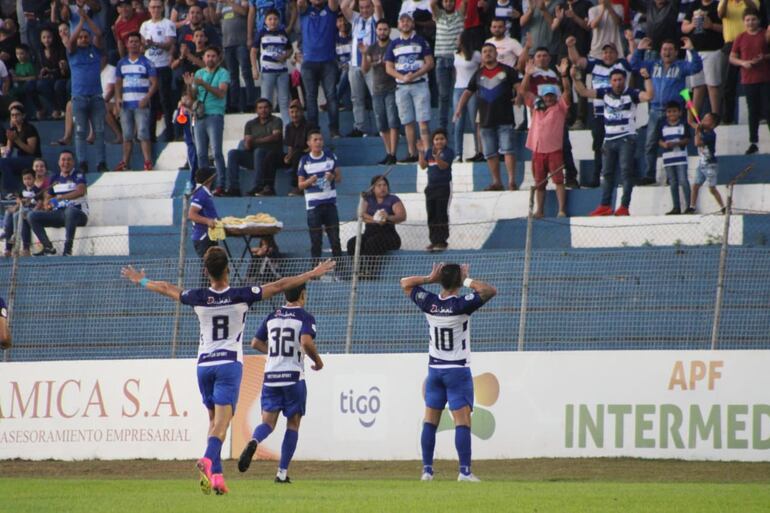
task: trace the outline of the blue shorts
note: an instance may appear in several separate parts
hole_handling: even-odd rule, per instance
[[[437,369],[429,368],[428,376],[425,383],[425,404],[428,408],[443,410],[448,401],[451,412],[467,406],[473,411],[474,395],[473,378],[469,367],[461,368]]]
[[[220,365],[204,366],[197,366],[198,384],[203,403],[209,410],[213,410],[215,405],[231,405],[234,413],[238,400],[243,367],[241,362],[232,362]]]
[[[261,396],[261,407],[262,411],[272,412],[281,411],[286,418],[290,418],[299,412],[300,416],[305,416],[307,391],[305,380],[301,380],[292,385],[282,386],[267,386],[263,385]]]
[[[150,141],[150,107],[142,109],[139,108],[131,109],[122,108],[120,122],[122,131],[129,141],[133,136],[136,129],[136,136],[139,141]]]

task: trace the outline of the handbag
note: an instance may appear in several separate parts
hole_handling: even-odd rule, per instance
[[[193,114],[196,119],[201,119],[206,116],[205,107],[205,100],[208,94],[208,90],[206,89],[202,99],[195,101],[192,106],[192,110]],[[211,77],[211,82],[215,78],[220,68],[217,67]]]

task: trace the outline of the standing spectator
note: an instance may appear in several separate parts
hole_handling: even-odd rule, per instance
[[[141,35],[137,32],[127,37],[127,56],[119,61],[116,69],[115,108],[120,117],[123,137],[123,158],[114,170],[121,171],[129,168],[134,136],[139,140],[144,160],[144,171],[152,170],[152,148],[150,138],[150,107],[152,96],[157,92],[158,83],[156,70],[148,58],[141,54]]]
[[[42,31],[48,27],[48,22],[45,20],[51,20],[51,8],[56,4],[49,0],[23,0],[20,2],[22,8],[25,27],[26,40],[22,42],[27,44],[32,48],[34,53],[38,53],[41,49],[41,40],[40,38]]]
[[[559,0],[530,0],[528,8],[521,18],[520,23],[522,27],[527,27],[528,34],[532,39],[534,48],[547,48],[548,52],[556,57],[559,45],[556,34],[552,27],[556,13],[556,8],[559,4]]]
[[[352,37],[350,34],[350,25],[346,20],[343,14],[339,13],[336,21],[337,33],[335,37],[335,47],[337,71],[336,93],[340,109],[350,110],[351,106],[350,91],[350,86],[348,78],[349,64],[352,51]]]
[[[198,164],[202,167],[207,166],[210,145],[213,154],[217,173],[217,180],[214,195],[220,196],[225,194],[225,163],[222,150],[224,126],[224,117],[226,108],[227,94],[230,79],[228,71],[220,66],[221,52],[218,47],[209,47],[204,54],[204,68],[199,69],[194,75],[185,74],[184,79],[192,99],[203,105],[204,111],[204,116],[194,118],[194,133]]]
[[[213,169],[207,166],[202,166],[195,172],[195,180],[197,185],[190,199],[190,206],[188,212],[188,218],[192,223],[192,238],[195,251],[200,258],[204,256],[209,247],[218,246],[217,242],[210,239],[208,233],[208,228],[215,226],[218,216],[214,203],[212,193],[210,189],[215,179],[215,173]]]
[[[226,196],[240,196],[239,178],[238,173],[241,166],[254,170],[256,175],[254,187],[246,194],[258,196],[275,196],[275,190],[274,186],[276,169],[280,164],[282,153],[282,142],[283,126],[280,118],[273,116],[271,102],[265,98],[260,98],[256,104],[257,117],[247,122],[244,127],[244,134],[242,142],[238,149],[229,150],[227,161],[228,177],[229,184]]]
[[[5,238],[6,238],[4,257],[11,257],[14,244],[13,236],[15,232],[15,228],[19,225],[19,217],[22,217],[21,226],[22,256],[30,256],[31,238],[31,232],[27,216],[36,206],[38,201],[42,199],[42,190],[35,185],[35,172],[31,169],[25,169],[22,175],[22,185],[16,197],[16,205],[6,208],[4,219]]]
[[[707,91],[711,111],[719,114],[721,107],[719,92],[724,72],[725,60],[722,51],[724,44],[721,20],[717,11],[717,0],[696,0],[682,22],[681,31],[690,37],[703,62],[703,70],[688,79],[688,86],[693,89],[693,102],[697,111],[702,114],[703,101]]]
[[[208,10],[207,3],[202,0],[177,0],[176,3],[171,10],[169,18],[175,25],[178,30],[187,24],[189,24],[189,19],[190,11],[193,6],[198,7],[202,10]],[[208,21],[208,16],[206,13],[206,18]]]
[[[665,113],[666,117],[660,120],[657,133],[658,143],[662,150],[662,158],[668,181],[672,198],[673,208],[666,215],[678,215],[688,208],[681,209],[679,194],[680,185],[683,190],[686,205],[690,205],[690,186],[688,178],[688,163],[687,148],[690,138],[690,128],[682,114],[682,107],[678,102],[672,101],[667,104]]]
[[[695,213],[699,191],[701,186],[706,182],[710,192],[718,204],[722,213],[726,213],[724,204],[721,195],[716,187],[717,183],[718,167],[718,163],[715,150],[716,142],[716,134],[715,129],[719,123],[719,115],[712,113],[708,113],[702,119],[702,123],[696,126],[695,133],[695,144],[698,149],[699,157],[699,162],[696,175],[695,183],[693,183],[690,207],[686,213]]]
[[[256,89],[252,75],[252,71],[246,37],[247,31],[248,0],[224,0],[216,3],[216,8],[214,12],[214,24],[221,23],[222,41],[226,66],[231,75],[232,81],[229,98],[230,109],[245,113],[246,105],[254,105],[256,100]],[[239,77],[243,79],[245,87],[241,87]]]
[[[249,7],[247,17],[247,43],[251,46],[255,37],[265,26],[267,12],[273,10],[277,12],[279,16],[279,26],[288,29],[287,32],[291,31],[290,23],[287,24],[287,0],[249,0]]]
[[[427,75],[434,65],[431,49],[425,39],[414,32],[414,20],[407,14],[401,14],[399,18],[399,37],[391,41],[385,56],[387,73],[397,80],[396,99],[400,120],[404,126],[407,140],[408,156],[399,162],[409,163],[418,162],[416,143],[415,121],[419,126],[420,137],[424,146],[428,147],[429,125],[431,113],[430,93]]]
[[[454,55],[454,65],[456,72],[453,97],[453,106],[456,111],[460,100],[470,81],[479,68],[481,61],[481,53],[472,49],[472,33],[465,29],[461,34],[457,51]],[[477,115],[477,95],[472,93],[454,126],[454,148],[456,152],[458,162],[462,162],[464,143],[464,135],[466,120],[471,127],[471,131],[474,135],[474,155],[467,161],[474,162],[484,161],[484,157],[480,150],[480,137],[478,123],[476,123]]]
[[[300,20],[302,31],[302,39],[305,43],[302,56],[301,75],[306,94],[307,118],[311,125],[319,126],[318,92],[320,84],[323,89],[326,100],[327,112],[329,120],[329,132],[332,137],[339,137],[338,102],[336,92],[336,82],[337,70],[335,46],[336,24],[337,13],[339,8],[338,0],[311,0],[308,6],[308,0],[298,0],[297,5],[300,15]]]
[[[521,29],[520,20],[522,13],[522,2],[519,0],[491,0],[485,3],[484,11],[487,16],[493,19],[503,19],[505,22],[505,33],[515,39],[520,39],[521,35]]]
[[[434,48],[436,81],[438,87],[439,127],[447,130],[450,113],[452,109],[452,98],[455,79],[454,74],[454,54],[456,50],[459,37],[463,29],[467,0],[463,0],[458,9],[455,8],[455,0],[437,0],[431,0],[431,7],[436,24],[436,40]],[[442,7],[438,6],[441,1]]]
[[[733,44],[738,35],[744,31],[743,13],[748,8],[758,9],[760,0],[720,0],[718,6],[718,13],[722,21],[724,45],[723,50],[723,59],[728,62],[723,75],[723,105],[721,110],[722,116],[722,124],[734,124],[737,102],[737,88],[740,72],[740,67],[731,64],[729,60]]]
[[[588,16],[588,23],[591,30],[591,40],[589,56],[595,59],[602,59],[605,45],[613,45],[619,52],[622,48],[621,30],[623,19],[623,7],[613,3],[609,0],[602,0],[599,4],[589,9]]]
[[[174,23],[163,16],[163,0],[150,0],[148,8],[150,12],[151,19],[143,23],[140,29],[146,56],[155,67],[158,81],[158,94],[154,95],[151,107],[150,119],[151,123],[150,128],[151,140],[155,141],[156,133],[156,124],[158,116],[161,112],[165,123],[165,139],[167,143],[174,140],[172,115],[174,108],[172,97],[172,71],[170,67],[173,52],[175,47],[176,31]]]
[[[513,96],[517,75],[513,69],[497,61],[497,49],[490,43],[485,43],[481,51],[482,67],[473,74],[455,109],[454,118],[455,123],[459,120],[462,112],[472,95],[476,93],[484,154],[492,176],[492,183],[484,189],[491,192],[503,190],[500,171],[500,159],[499,155],[503,155],[508,176],[508,190],[517,190],[515,179],[515,170],[516,164],[513,139],[514,121],[512,106]]]
[[[365,197],[366,209],[362,215],[365,226],[364,232],[361,236],[360,255],[365,256],[362,260],[361,275],[368,277],[375,277],[379,270],[379,256],[401,248],[401,240],[395,228],[396,225],[406,220],[407,214],[403,204],[398,196],[391,194],[387,177],[380,175],[375,175],[371,180],[371,186]],[[349,256],[354,257],[357,237],[352,237],[347,244],[347,251]]]
[[[557,36],[558,46],[557,58],[559,59],[568,56],[568,50],[566,44],[566,40],[570,37],[574,37],[576,41],[576,46],[581,55],[586,55],[590,48],[592,27],[589,24],[589,12],[592,7],[592,3],[588,0],[565,0],[556,7],[554,20],[552,26]]]
[[[76,228],[87,224],[88,220],[87,184],[85,176],[80,170],[76,170],[74,155],[68,150],[63,150],[58,157],[59,173],[51,180],[51,184],[45,195],[43,208],[29,213],[28,220],[31,228],[42,245],[42,250],[32,256],[55,255],[57,251],[49,239],[45,230],[46,227],[65,227],[65,240],[63,250],[63,256],[71,256]]]
[[[51,117],[58,120],[62,118],[66,108],[67,96],[67,86],[68,68],[66,54],[63,47],[55,41],[53,31],[46,27],[40,32],[41,46],[38,56],[38,62],[40,66],[40,71],[35,89],[37,95],[47,100],[52,107]]]
[[[284,144],[287,148],[287,152],[283,159],[283,163],[290,168],[291,176],[291,182],[292,188],[288,194],[290,196],[299,196],[304,194],[298,187],[298,181],[297,170],[299,162],[303,155],[309,151],[307,143],[310,127],[304,117],[303,111],[299,100],[292,100],[289,109],[290,123],[286,126],[285,133]]]
[[[333,256],[339,258],[342,254],[339,233],[339,219],[336,203],[336,186],[341,180],[341,172],[338,166],[336,156],[329,151],[324,149],[324,140],[320,130],[315,129],[308,132],[308,144],[310,151],[301,158],[298,167],[298,187],[305,192],[308,225],[311,244],[311,256],[315,259],[321,258],[323,230],[325,230],[331,247]]]
[[[432,132],[432,146],[428,149],[421,140],[418,144],[419,158],[419,165],[422,170],[427,168],[428,176],[428,181],[425,191],[427,218],[430,244],[425,248],[429,252],[437,252],[448,249],[449,227],[449,216],[448,211],[451,198],[452,182],[452,174],[451,165],[455,155],[453,150],[448,147],[448,139],[446,131],[440,128]]]
[[[0,174],[2,174],[2,187],[5,192],[14,192],[18,189],[20,172],[25,169],[31,168],[35,158],[41,158],[40,137],[35,126],[26,121],[24,112],[21,106],[12,106],[10,110],[10,126],[5,132],[4,143],[0,151]]]
[[[497,50],[498,62],[515,69],[517,66],[518,60],[524,51],[522,46],[519,41],[509,36],[505,28],[505,23],[503,19],[495,18],[490,25],[490,31],[492,35],[486,42],[494,45]]]
[[[435,45],[435,34],[436,26],[431,9],[431,0],[403,0],[401,4],[401,8],[399,13],[399,17],[407,13],[414,22],[414,26],[415,32],[426,40],[432,49]]]
[[[365,75],[371,70],[370,74],[372,85],[372,102],[377,128],[384,145],[386,156],[378,163],[382,165],[393,165],[397,163],[396,153],[398,144],[400,122],[396,102],[396,83],[394,78],[386,72],[385,55],[390,44],[390,28],[386,20],[382,19],[377,22],[376,33],[377,38],[376,43],[368,46],[363,62],[362,70]]]
[[[178,54],[172,60],[170,66],[177,88],[181,90],[185,90],[184,79],[184,73],[193,73],[204,67],[203,58],[206,50],[209,46],[207,40],[204,30],[200,29],[193,34],[194,49],[190,50],[186,44],[180,46]]]
[[[626,87],[626,73],[621,70],[613,70],[610,75],[610,88],[587,89],[580,78],[577,67],[573,67],[571,71],[576,91],[582,96],[589,98],[599,98],[604,102],[603,113],[605,120],[605,138],[603,146],[602,189],[601,204],[589,215],[594,216],[608,216],[613,214],[612,195],[616,188],[616,175],[619,169],[622,176],[623,193],[620,207],[613,213],[617,216],[628,216],[632,192],[634,184],[633,175],[634,166],[633,161],[636,145],[636,105],[641,102],[649,102],[654,96],[653,83],[646,68],[640,69],[640,74],[644,78],[645,90],[641,91]]]
[[[376,25],[384,16],[381,0],[358,0],[358,12],[353,10],[355,0],[343,0],[340,7],[342,12],[352,28],[352,48],[351,57],[348,67],[348,78],[350,86],[354,121],[354,127],[349,136],[358,137],[363,136],[367,131],[367,124],[366,100],[367,92],[371,94],[374,86],[373,75],[363,71],[363,60],[368,48],[376,43]]]
[[[590,56],[582,57],[576,49],[576,39],[568,38],[566,42],[570,59],[572,63],[592,76],[592,87],[597,90],[610,87],[610,74],[615,70],[624,71],[627,75],[627,81],[631,71],[631,66],[625,58],[619,58],[618,48],[611,44],[607,44],[603,47],[601,60]],[[605,132],[603,110],[603,101],[597,98],[592,100],[594,108],[594,116],[592,128],[592,148],[594,152],[594,167],[591,182],[582,185],[590,187],[599,187],[602,168],[602,150]]]
[[[280,27],[280,20],[277,11],[271,10],[265,15],[265,28],[259,31],[250,53],[252,73],[254,81],[261,78],[261,97],[273,103],[276,91],[281,118],[286,126],[289,119],[288,109],[290,96],[289,85],[289,78],[287,61],[292,54],[292,46],[286,31]]]
[[[8,111],[8,107],[13,99],[9,95],[11,84],[12,82],[11,77],[3,60],[0,58],[0,119],[7,119],[6,114]]]
[[[105,104],[105,121],[117,138],[110,144],[122,144],[122,131],[115,116],[113,114],[115,110],[115,94],[116,72],[116,67],[109,63],[105,54],[102,54],[100,80],[103,94],[102,94]],[[95,137],[92,126],[87,141],[91,145]]]
[[[103,172],[108,170],[106,163],[106,151],[104,141],[105,107],[100,78],[102,53],[101,46],[101,31],[85,11],[81,9],[79,21],[68,41],[68,52],[71,71],[72,108],[75,127],[75,146],[79,170],[84,172],[88,171],[86,138],[90,127],[94,133],[98,162],[97,171]],[[86,23],[91,29],[90,33],[82,29]]]
[[[654,86],[655,95],[650,104],[645,146],[646,164],[645,172],[639,180],[639,185],[651,185],[656,183],[658,144],[656,133],[658,123],[665,114],[665,106],[671,101],[683,102],[679,92],[686,87],[686,77],[697,74],[703,68],[701,58],[693,48],[692,43],[689,38],[683,37],[683,48],[687,50],[687,58],[683,60],[677,60],[678,49],[675,41],[667,40],[660,45],[660,60],[650,61],[643,61],[642,57],[645,50],[652,48],[652,40],[648,38],[643,39],[629,61],[633,70],[637,71],[643,68],[647,70],[652,79]]]
[[[73,33],[83,14],[87,15],[94,21],[96,26],[100,26],[96,19],[102,8],[100,0],[76,0],[73,2],[60,2],[60,17],[62,21],[69,23],[70,29]],[[91,32],[92,26],[84,25],[85,32]],[[99,29],[101,33],[101,27]]]
[[[544,214],[545,191],[549,173],[553,173],[551,180],[555,184],[559,210],[558,217],[566,217],[566,195],[563,172],[560,168],[564,167],[563,146],[563,133],[570,104],[572,89],[567,74],[569,66],[565,59],[559,70],[562,81],[562,91],[554,84],[544,84],[539,86],[537,96],[529,91],[529,82],[537,68],[532,64],[528,64],[521,87],[525,97],[525,103],[533,112],[532,122],[528,135],[526,145],[532,152],[532,169],[536,190],[536,203],[535,218],[542,218]]]
[[[464,30],[470,31],[474,50],[479,50],[487,36],[485,25],[486,22],[482,23],[482,17],[487,9],[488,3],[492,0],[467,0],[466,11],[464,26]],[[456,0],[455,8],[458,8],[462,0]],[[521,27],[517,22],[517,26]]]
[[[119,14],[112,28],[119,55],[122,59],[127,53],[126,47],[128,36],[133,33],[139,32],[142,24],[150,18],[146,13],[141,14],[135,12],[131,1],[127,0],[120,0],[117,5],[117,10]]]
[[[209,46],[219,46],[220,39],[216,29],[212,24],[206,22],[203,13],[203,9],[198,5],[193,5],[189,7],[188,16],[185,22],[181,27],[177,27],[177,48],[187,44],[189,50],[194,50],[195,44],[193,39],[194,33],[198,30],[202,30],[205,32],[207,41]]]
[[[743,18],[745,31],[737,36],[733,44],[730,56],[730,63],[740,68],[740,79],[746,95],[749,123],[749,139],[750,145],[745,154],[752,154],[758,152],[758,130],[760,119],[764,118],[770,129],[770,118],[767,107],[770,79],[770,47],[767,40],[770,35],[770,31],[766,32],[761,29],[758,10],[746,9]]]
[[[182,132],[186,150],[186,162],[179,170],[190,170],[190,181],[186,184],[184,195],[190,195],[195,187],[195,176],[198,168],[197,151],[195,145],[194,134],[192,125],[193,117],[192,107],[194,103],[188,91],[182,94],[173,116],[175,124]]]
[[[680,34],[679,13],[679,5],[680,1],[674,0],[646,0],[646,9],[642,0],[633,0],[637,8],[634,10],[644,12],[646,20],[645,29],[646,37],[652,41],[649,50],[657,53],[662,50],[663,43],[668,40],[678,40]]]

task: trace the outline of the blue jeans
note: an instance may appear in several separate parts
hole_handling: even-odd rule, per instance
[[[44,227],[65,227],[65,233],[64,254],[71,254],[73,245],[74,235],[78,226],[85,226],[89,220],[87,214],[80,209],[74,206],[68,206],[64,208],[51,211],[34,211],[29,213],[28,217],[28,221],[31,228],[44,247],[49,248],[53,246],[49,239]]]
[[[256,89],[252,75],[251,66],[248,48],[244,45],[240,45],[224,48],[224,59],[229,72],[231,81],[228,91],[228,102],[231,107],[237,108],[239,112],[245,112],[247,104],[250,108],[255,105],[256,99]],[[238,71],[245,82],[245,91],[241,88],[238,76]]]
[[[629,135],[625,137],[604,142],[603,149],[602,184],[602,194],[601,205],[608,206],[612,205],[612,195],[616,186],[616,175],[619,166],[622,179],[623,192],[621,202],[622,206],[628,207],[630,203],[632,190],[634,185],[634,169],[633,162],[636,145],[636,136]]]
[[[40,79],[35,82],[35,88],[38,96],[45,99],[49,102],[53,110],[64,112],[66,107],[67,93],[67,79]]]
[[[240,190],[239,175],[240,166],[249,169],[253,169],[256,173],[256,178],[254,192],[260,191],[267,186],[274,190],[275,175],[277,167],[279,167],[281,155],[276,149],[258,148],[251,151],[242,149],[243,142],[241,142],[238,149],[228,151],[227,164],[228,188],[230,190],[236,189]]]
[[[19,221],[19,216],[22,215],[23,217],[21,232],[22,241],[24,250],[29,250],[31,245],[31,229],[27,217],[31,209],[27,208],[24,208],[19,211],[12,213],[6,210],[4,217],[4,225],[6,242],[5,246],[7,251],[13,250],[13,244],[11,240]]]
[[[444,57],[436,57],[436,65],[435,69],[438,92],[439,127],[446,129],[449,121],[450,110],[453,104],[454,76],[454,56]]]
[[[477,98],[475,92],[467,102],[464,110],[460,114],[458,121],[454,125],[453,131],[454,141],[454,148],[457,156],[462,157],[463,153],[463,144],[466,119],[470,124],[471,131],[474,135],[474,140],[475,144],[474,155],[478,152],[478,140],[476,136],[475,122],[477,111]],[[453,105],[456,107],[465,89],[454,89],[453,100]]]
[[[183,133],[186,150],[187,160],[190,170],[190,181],[193,187],[195,186],[195,176],[198,166],[197,154],[195,144],[194,135],[189,118],[188,122],[181,126],[175,119],[174,124],[178,127],[180,127]],[[192,117],[189,113],[187,118]]]
[[[372,95],[372,102],[377,128],[380,133],[388,132],[389,129],[398,129],[400,125],[395,95],[395,90],[379,95]]]
[[[371,90],[372,73],[364,75],[360,67],[350,66],[348,72],[348,78],[351,94],[351,98],[353,110],[354,128],[365,133],[368,131],[368,127],[366,105],[366,98]]]
[[[690,200],[691,192],[688,177],[688,170],[686,164],[682,164],[675,166],[667,166],[665,169],[668,180],[674,208],[682,210],[680,206],[679,187],[682,187],[686,204],[685,209],[690,206]]]
[[[339,232],[339,223],[338,212],[335,204],[323,204],[317,206],[312,209],[307,211],[307,218],[311,243],[311,257],[316,258],[321,258],[323,230],[325,229],[332,249],[332,253],[335,257],[342,256]]]
[[[194,129],[195,143],[197,154],[198,166],[208,166],[209,144],[213,151],[217,174],[216,183],[217,188],[225,188],[225,162],[222,149],[223,139],[224,119],[223,115],[215,114],[217,115],[206,115],[204,118],[196,120]]]
[[[78,166],[87,162],[87,145],[86,140],[89,130],[89,126],[92,127],[95,137],[94,147],[97,154],[97,162],[102,163],[106,163],[106,151],[104,141],[105,107],[103,96],[100,94],[96,95],[82,96],[72,96],[72,107],[75,130],[75,147],[76,157]]]
[[[349,108],[352,102],[352,97],[348,73],[350,68],[347,65],[343,67],[338,67],[338,74],[336,80],[336,93],[339,106],[345,106]]]
[[[483,144],[484,156],[487,159],[515,153],[514,144],[514,125],[499,125],[499,126],[487,128],[480,128],[481,136]]]
[[[307,113],[307,119],[310,125],[317,126],[319,121],[318,94],[319,86],[322,87],[327,101],[327,111],[329,118],[329,126],[330,130],[338,131],[339,127],[338,108],[336,91],[337,69],[337,64],[333,61],[325,62],[303,62],[301,69],[301,77],[306,93]]]
[[[274,93],[277,89],[278,97],[278,105],[280,109],[280,115],[283,122],[284,131],[290,121],[288,110],[289,110],[290,94],[290,80],[287,72],[281,73],[261,73],[261,93],[262,97],[268,99],[274,107]]]
[[[646,163],[645,171],[642,177],[656,179],[656,174],[658,151],[658,139],[656,130],[659,120],[665,117],[665,111],[656,109],[650,104],[649,116],[649,120],[647,125],[645,147]]]

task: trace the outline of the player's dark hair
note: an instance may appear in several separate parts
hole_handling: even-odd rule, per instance
[[[217,246],[213,246],[208,249],[204,255],[204,266],[210,278],[217,280],[222,279],[228,266],[228,259],[226,251],[224,249]]]
[[[462,271],[460,265],[456,264],[446,264],[442,266],[440,276],[440,283],[443,289],[448,290],[456,289],[462,286]]]
[[[681,106],[679,102],[674,100],[673,100],[666,103],[665,108],[666,110],[671,109],[675,109],[681,111]]]
[[[288,289],[284,291],[284,295],[288,303],[289,302],[294,302],[298,301],[302,293],[306,288],[305,283],[299,286],[292,289]]]

